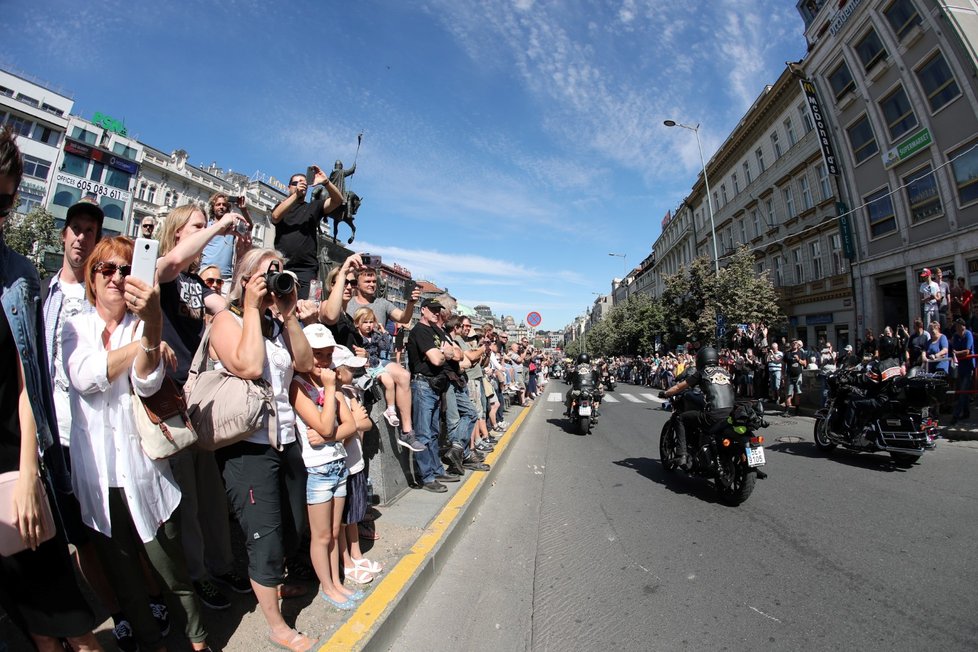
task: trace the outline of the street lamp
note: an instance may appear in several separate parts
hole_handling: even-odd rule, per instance
[[[693,132],[696,137],[703,173],[710,220],[713,252],[716,274],[719,275],[719,266],[716,239],[714,220],[714,215],[706,166],[700,139],[698,134],[699,124],[693,127],[670,120],[665,120],[663,124],[668,127],[681,127]]]
[[[624,282],[625,277],[627,274],[627,265],[626,260],[628,254],[610,253],[608,255],[612,257],[618,257],[622,258],[623,262],[623,271],[622,282]]]

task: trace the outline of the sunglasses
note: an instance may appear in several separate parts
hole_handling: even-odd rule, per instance
[[[145,224],[140,226],[143,230],[147,229],[152,231],[154,229],[154,225],[150,224]]]
[[[11,194],[0,194],[0,217],[5,217],[9,215],[14,206],[14,201],[16,196],[16,192]]]
[[[104,262],[104,261],[95,264],[92,269],[96,273],[100,273],[104,278],[112,278],[116,274],[117,270],[123,278],[127,276],[132,272],[132,265],[120,265],[110,262]]]
[[[204,280],[205,284],[209,287],[214,288],[223,288],[224,280],[220,278],[209,278]]]

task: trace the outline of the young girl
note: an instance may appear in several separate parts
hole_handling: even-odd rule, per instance
[[[302,329],[313,351],[315,368],[309,374],[296,374],[290,388],[290,399],[299,418],[297,422],[303,458],[308,474],[306,493],[311,534],[310,557],[321,585],[321,597],[328,603],[341,610],[353,609],[358,595],[343,586],[339,573],[339,549],[337,545],[347,489],[346,451],[342,442],[357,433],[357,422],[366,418],[366,411],[361,407],[352,412],[345,401],[339,399],[336,389],[336,373],[330,369],[335,342],[329,330],[321,324],[313,324]]]
[[[404,369],[396,363],[388,362],[382,354],[390,349],[390,336],[384,331],[382,326],[378,327],[375,314],[370,308],[364,307],[355,311],[353,319],[357,331],[361,337],[368,361],[367,372],[371,378],[379,379],[385,389],[387,408],[384,413],[384,417],[393,428],[403,424],[402,438],[406,440],[412,429],[411,415],[412,405],[409,375],[404,374]],[[397,371],[401,372],[407,382],[400,382],[393,376]],[[397,418],[399,409],[401,419]],[[391,367],[397,367],[393,372]]]
[[[365,466],[362,453],[362,433],[370,430],[373,425],[359,401],[359,389],[353,383],[353,369],[365,367],[368,359],[356,356],[346,347],[336,345],[333,355],[333,367],[336,371],[337,384],[342,388],[339,393],[355,415],[357,434],[348,439],[346,445],[347,453],[346,462],[349,473],[347,480],[347,499],[343,514],[343,526],[340,531],[340,547],[342,551],[344,567],[344,576],[359,584],[369,583],[382,569],[381,564],[363,558],[359,543],[358,523],[364,518],[369,500],[364,470]]]

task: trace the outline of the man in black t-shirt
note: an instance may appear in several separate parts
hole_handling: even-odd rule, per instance
[[[927,349],[930,340],[930,336],[924,329],[923,321],[919,318],[914,320],[913,326],[914,330],[913,335],[908,339],[907,344],[906,360],[908,369],[921,366],[923,362],[923,354]]]
[[[315,171],[314,184],[322,184],[327,190],[329,198],[313,200],[310,204],[305,201],[307,186],[305,175],[300,173],[292,175],[289,184],[290,195],[273,209],[271,218],[276,227],[274,242],[275,248],[281,252],[287,260],[285,268],[294,272],[299,280],[298,297],[303,298],[308,296],[309,282],[318,277],[319,268],[318,249],[318,224],[343,203],[343,198],[339,191],[324,172],[317,166],[312,166]]]
[[[444,369],[445,363],[455,356],[454,346],[437,326],[438,315],[443,308],[437,300],[425,299],[421,305],[421,320],[412,329],[406,346],[411,371],[412,411],[415,438],[421,450],[416,452],[415,458],[424,489],[438,493],[448,491],[442,482],[459,480],[457,476],[447,474],[439,456],[440,408],[448,382]],[[409,447],[412,442],[408,441],[401,444]]]

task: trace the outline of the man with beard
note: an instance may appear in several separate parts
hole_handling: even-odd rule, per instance
[[[232,233],[226,235],[213,237],[204,248],[201,258],[202,267],[210,265],[217,266],[223,279],[230,285],[236,257],[241,255],[251,247],[250,233],[236,235]],[[231,209],[231,198],[223,193],[215,193],[208,201],[207,215],[208,219],[207,226],[211,226],[223,218]],[[254,223],[248,210],[245,196],[238,196],[235,205],[240,211],[243,218],[247,221],[249,232]]]

